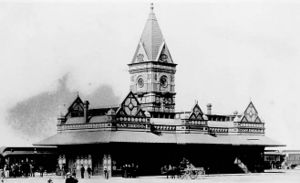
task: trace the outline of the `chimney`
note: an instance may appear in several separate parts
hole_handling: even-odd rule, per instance
[[[209,103],[207,105],[207,114],[210,115],[212,111],[212,105],[213,104]]]
[[[86,100],[84,103],[84,115],[85,123],[89,122],[88,121],[88,112],[89,106],[89,102]]]

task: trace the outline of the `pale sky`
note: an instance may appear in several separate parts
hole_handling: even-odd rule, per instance
[[[300,6],[300,2],[294,1],[221,1],[195,1],[154,1],[154,10],[173,59],[178,64],[176,76],[176,111],[190,110],[197,99],[202,110],[206,112],[206,103],[213,103],[213,113],[230,114],[237,110],[242,113],[252,99],[254,104],[266,125],[266,135],[280,142],[288,145],[286,149],[300,149],[300,120],[296,117],[300,112]],[[0,92],[0,146],[10,144],[17,145],[32,144],[30,140],[24,140],[5,125],[5,118],[8,110],[19,102],[42,92],[55,90],[59,78],[68,73],[70,77],[69,88],[84,93],[90,93],[98,86],[104,84],[111,85],[116,95],[123,99],[129,91],[129,76],[127,64],[131,62],[135,50],[149,13],[149,5],[151,1],[76,1],[67,0],[59,2],[42,1],[40,4],[36,1],[19,1],[11,2],[0,1],[0,81],[2,85]]]

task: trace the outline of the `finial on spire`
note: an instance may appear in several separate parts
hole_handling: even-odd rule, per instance
[[[151,3],[150,6],[150,10],[153,11],[154,7],[154,3]]]

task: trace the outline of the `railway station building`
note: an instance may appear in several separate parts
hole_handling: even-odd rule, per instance
[[[183,158],[188,159],[195,167],[204,167],[207,173],[263,172],[264,152],[265,147],[274,147],[283,145],[265,136],[265,125],[253,103],[245,104],[244,112],[225,115],[212,113],[212,104],[203,107],[191,100],[191,110],[186,112],[175,112],[175,77],[177,65],[172,57],[151,5],[150,12],[132,60],[128,65],[129,69],[130,91],[124,99],[118,106],[106,108],[90,108],[89,104],[94,102],[84,100],[78,95],[70,105],[67,113],[58,119],[57,134],[34,144],[41,146],[56,146],[58,155],[57,164],[60,168],[64,166],[70,168],[75,167],[78,171],[82,165],[86,168],[90,166],[95,174],[103,174],[103,170],[107,169],[112,176],[117,176],[121,174],[124,165],[138,166],[139,175],[151,175],[160,174],[161,167],[165,165],[178,165]]]

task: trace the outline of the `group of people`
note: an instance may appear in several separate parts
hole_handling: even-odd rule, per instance
[[[172,166],[170,163],[169,165],[165,165],[161,168],[161,172],[162,174],[167,176],[168,179],[170,177],[172,179],[174,178],[175,180],[175,175],[178,174],[178,168],[176,166]]]
[[[22,161],[19,163],[14,163],[10,165],[6,164],[5,164],[1,170],[1,177],[6,177],[4,178],[13,177],[29,177],[29,176],[33,177],[35,176],[34,172],[37,171],[37,170],[33,164],[34,163],[26,161]]]
[[[71,171],[72,173],[72,174],[69,172],[66,173],[66,176],[65,183],[78,183],[78,179],[76,177],[76,166],[75,163]],[[92,172],[92,170],[90,166],[89,165],[86,169],[83,165],[81,165],[80,170],[80,174],[82,179],[84,179],[85,172],[86,170],[88,174],[88,178],[91,178]]]
[[[85,168],[82,164],[80,169],[81,175],[82,180],[84,177],[85,172]],[[88,174],[88,178],[91,178],[92,170],[90,166],[88,166],[86,170]]]
[[[127,178],[133,178],[137,177],[138,171],[138,165],[133,163],[129,164],[124,164],[122,167],[122,177]]]
[[[86,169],[83,165],[82,163],[79,170],[80,170],[80,175],[83,180],[85,176],[85,172],[87,172],[88,176],[88,178],[91,178],[92,173],[92,169],[89,165]],[[71,175],[72,173],[72,176],[76,177],[77,167],[76,169],[76,165],[75,163],[71,169],[64,168],[64,170],[71,170],[66,173],[66,175],[69,173]]]

